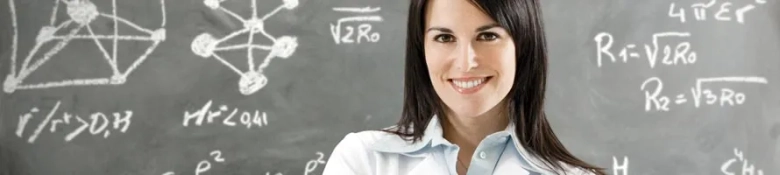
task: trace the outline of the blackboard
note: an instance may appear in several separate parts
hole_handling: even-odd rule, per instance
[[[404,47],[408,1],[366,0],[190,0],[2,0],[0,4],[0,66],[3,88],[0,98],[0,173],[40,175],[57,174],[168,175],[199,174],[320,174],[332,149],[347,133],[390,126],[400,117]],[[636,1],[598,0],[590,1],[542,1],[550,62],[546,110],[559,139],[579,158],[605,168],[611,174],[780,174],[780,35],[780,3],[769,0],[682,0]]]

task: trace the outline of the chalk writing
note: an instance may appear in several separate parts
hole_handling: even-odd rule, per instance
[[[209,155],[211,159],[205,159],[200,161],[197,165],[195,171],[195,175],[199,175],[206,172],[210,170],[212,166],[211,162],[224,163],[225,159],[222,155],[222,151],[218,150],[215,150],[211,152],[210,151]],[[176,174],[172,171],[168,171],[170,172],[163,173],[163,175],[174,175]]]
[[[251,95],[266,86],[268,82],[267,77],[263,74],[263,70],[269,66],[272,59],[277,57],[284,59],[289,58],[295,51],[298,45],[297,38],[293,36],[287,36],[275,37],[269,34],[265,29],[265,20],[269,18],[283,9],[290,10],[298,6],[298,0],[283,0],[283,4],[261,17],[258,16],[256,0],[251,0],[252,16],[246,19],[232,11],[220,6],[223,0],[205,0],[204,3],[209,8],[227,13],[244,24],[244,28],[218,39],[208,33],[203,33],[195,37],[191,44],[191,49],[193,53],[204,58],[214,58],[235,72],[241,77],[239,80],[239,92],[245,95]],[[216,52],[236,51],[234,50],[246,49],[247,55],[248,71],[242,71],[234,65],[223,58]],[[223,43],[239,35],[248,33],[248,41],[244,44],[223,46]],[[260,65],[255,65],[254,50],[259,50],[270,51],[263,61]],[[254,36],[258,33],[272,41],[273,45],[264,45],[254,44]]]
[[[195,169],[195,175],[200,175],[201,173],[205,173],[212,169],[212,162],[223,163],[225,165],[226,159],[223,155],[222,151],[219,150],[215,150],[209,153],[209,159],[206,159],[199,161]],[[313,172],[316,171],[319,165],[323,165],[326,163],[325,159],[325,155],[321,152],[316,152],[317,158],[309,160],[306,164],[304,171],[304,175],[313,175]],[[169,171],[162,174],[163,175],[176,175],[175,171]],[[266,172],[265,175],[284,175],[280,172],[276,173]]]
[[[202,108],[192,112],[188,111],[184,111],[183,126],[187,127],[191,124],[189,123],[194,120],[194,126],[201,126],[205,119],[206,124],[218,122],[224,125],[232,127],[239,126],[239,124],[249,129],[253,126],[257,127],[268,126],[268,117],[266,113],[257,110],[251,111],[243,111],[236,108],[231,108],[226,105],[221,105],[217,108],[215,104],[215,109],[212,110],[212,102],[210,99]],[[218,118],[223,117],[222,120]]]
[[[115,112],[109,115],[99,112],[91,113],[88,118],[82,118],[81,116],[65,112],[63,113],[61,118],[56,117],[61,104],[62,103],[58,101],[46,114],[45,116],[35,128],[27,141],[29,143],[34,143],[43,131],[48,129],[49,132],[52,133],[72,127],[68,127],[72,124],[78,126],[65,136],[65,142],[69,142],[79,135],[84,132],[88,132],[93,135],[101,135],[106,139],[111,133],[112,129],[116,130],[121,133],[125,133],[129,128],[133,114],[133,111]],[[23,138],[24,133],[31,120],[40,112],[42,112],[38,107],[33,107],[30,112],[20,115],[17,127],[15,133],[17,137]]]
[[[766,0],[755,0],[754,3],[749,3],[746,5],[740,7],[736,7],[736,5],[731,2],[718,2],[718,0],[710,0],[707,2],[700,2],[691,4],[689,8],[682,6],[676,6],[676,3],[671,3],[669,8],[668,15],[671,18],[678,18],[681,23],[685,23],[690,16],[688,12],[692,12],[693,19],[697,21],[706,21],[709,19],[713,19],[717,21],[735,21],[740,24],[745,24],[745,17],[746,13],[754,9],[758,6],[765,4]]]
[[[333,11],[338,12],[357,14],[356,16],[351,16],[338,19],[335,25],[331,23],[330,28],[331,33],[336,44],[342,44],[340,43],[350,44],[355,43],[359,44],[363,42],[377,43],[380,39],[380,34],[377,32],[372,32],[372,25],[368,22],[382,22],[383,18],[378,15],[372,15],[372,13],[377,13],[382,9],[379,7],[373,8],[369,6],[364,8],[354,7],[339,7],[333,8]],[[354,25],[342,25],[349,22],[358,22],[356,29]],[[345,33],[342,33],[342,28]]]
[[[734,148],[734,154],[736,157],[730,159],[723,163],[720,169],[723,174],[728,175],[737,175],[735,171],[731,170],[732,164],[734,164],[740,162],[742,162],[741,171],[736,171],[737,172],[741,172],[740,175],[764,175],[763,170],[759,169],[756,169],[754,165],[749,163],[747,158],[745,158],[744,154],[736,148]],[[739,168],[738,163],[737,165]]]
[[[613,174],[616,175],[628,175],[629,165],[629,160],[627,156],[624,156],[623,159],[622,163],[619,163],[617,158],[614,156],[612,157],[613,161]]]
[[[319,158],[313,159],[307,162],[305,168],[304,175],[308,175],[317,169],[318,165],[322,164],[323,166],[326,162],[324,159],[324,154],[321,152],[317,152],[315,153],[319,156],[317,157]]]
[[[697,79],[695,86],[691,88],[691,94],[690,94],[696,108],[698,108],[702,105],[736,106],[744,104],[747,99],[746,95],[742,92],[739,92],[729,88],[723,88],[714,90],[702,86],[705,84],[712,83],[743,83],[768,84],[767,78],[761,77],[747,76],[745,77],[724,77],[702,78]],[[672,102],[670,96],[662,95],[663,83],[661,79],[657,77],[651,77],[644,81],[639,89],[645,92],[645,111],[669,111],[670,109],[669,105],[672,104],[679,105],[688,103],[688,97],[685,93],[681,93],[676,96],[674,101]],[[655,88],[652,88],[651,84],[655,84]]]
[[[9,0],[13,31],[10,71],[3,85],[3,90],[7,93],[11,93],[21,89],[43,89],[59,87],[72,86],[117,85],[125,84],[127,78],[140,64],[144,62],[151,53],[160,43],[166,39],[165,22],[165,5],[164,0],[160,0],[162,15],[162,27],[155,30],[144,28],[117,15],[116,0],[112,0],[112,13],[103,13],[97,10],[97,6],[89,0],[55,0],[50,23],[39,30],[35,40],[35,44],[23,60],[21,65],[17,64],[18,40],[18,29],[16,11],[13,0]],[[112,70],[112,76],[100,78],[80,78],[64,80],[52,80],[40,83],[24,83],[25,79],[67,46],[70,42],[76,40],[93,41]],[[153,42],[128,68],[123,71],[118,67],[117,47],[120,40],[135,42]],[[105,35],[99,34],[91,28],[91,23],[98,18],[106,18],[113,21],[113,33]],[[123,35],[118,32],[119,22],[139,31],[147,35]],[[64,21],[58,22],[57,12],[61,3],[65,4],[67,13],[70,18]],[[57,42],[39,58],[34,58],[45,45],[51,42]],[[100,40],[110,40],[112,49],[109,53],[106,48]],[[68,27],[72,28],[63,35],[56,33]],[[83,30],[87,31],[88,35],[78,34]]]
[[[636,44],[627,44],[620,49],[618,55],[622,60],[624,64],[631,59],[638,59],[643,56],[648,60],[650,68],[654,68],[659,60],[662,65],[687,65],[696,63],[697,59],[697,55],[695,51],[692,50],[690,42],[684,40],[673,44],[663,44],[659,45],[659,39],[666,38],[687,39],[692,35],[688,32],[660,32],[652,35],[652,44],[644,44],[645,55],[642,55],[639,47],[638,49]],[[597,44],[597,61],[598,67],[602,67],[602,60],[608,58],[613,63],[617,61],[615,56],[611,50],[614,43],[614,37],[609,33],[603,32],[596,35],[594,39]],[[659,49],[662,49],[662,53],[659,53]]]

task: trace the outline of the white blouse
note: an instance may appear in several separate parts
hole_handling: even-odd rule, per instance
[[[459,147],[443,138],[441,126],[435,115],[428,125],[421,141],[414,143],[402,139],[396,135],[380,131],[365,131],[357,133],[349,133],[334,149],[323,172],[324,175],[441,175],[455,175]],[[490,135],[480,142],[474,153],[467,175],[485,175],[490,174],[503,175],[564,174],[562,171],[555,171],[547,169],[540,159],[530,155],[519,143],[514,131],[514,127],[511,123],[505,130]],[[593,174],[593,173],[561,163],[566,169],[565,173],[570,175]]]

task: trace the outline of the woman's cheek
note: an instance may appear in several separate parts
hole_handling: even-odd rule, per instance
[[[432,78],[441,76],[441,73],[444,68],[444,64],[445,59],[443,59],[439,53],[433,49],[426,49],[425,58],[426,62],[430,75]]]

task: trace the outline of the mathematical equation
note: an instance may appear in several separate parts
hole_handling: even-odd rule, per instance
[[[696,80],[695,86],[690,89],[690,94],[696,109],[703,105],[735,106],[744,104],[747,98],[745,93],[728,88],[712,89],[704,87],[702,86],[706,84],[719,83],[742,83],[765,84],[769,83],[765,77],[716,77],[712,78],[700,78]],[[645,111],[670,111],[669,105],[671,104],[680,105],[688,103],[688,97],[683,93],[678,94],[673,102],[673,104],[669,96],[662,95],[663,87],[663,81],[657,77],[651,77],[644,81],[639,89],[645,92]],[[655,88],[652,88],[650,84],[656,84]]]
[[[184,111],[183,124],[185,127],[189,126],[190,122],[194,120],[194,126],[202,126],[205,119],[206,124],[214,123],[217,118],[224,117],[221,122],[224,125],[234,127],[240,124],[248,129],[252,128],[253,126],[257,127],[268,126],[268,117],[266,113],[257,110],[251,111],[240,110],[237,108],[230,108],[226,105],[221,105],[213,110],[212,109],[212,101],[210,100],[200,109],[192,112],[188,111]]]
[[[105,138],[109,137],[114,129],[115,130],[120,133],[125,133],[128,129],[131,123],[133,112],[128,110],[123,112],[115,112],[111,115],[113,118],[101,112],[96,112],[89,115],[89,118],[85,119],[78,115],[65,112],[60,115],[63,117],[54,117],[57,116],[61,116],[57,113],[62,102],[58,101],[40,122],[34,130],[32,134],[28,137],[27,142],[33,144],[42,132],[48,128],[49,133],[53,133],[64,130],[71,130],[64,138],[65,142],[69,142],[87,130],[92,135],[101,135]],[[31,121],[41,110],[34,106],[30,111],[30,112],[20,115],[17,127],[15,133],[17,137],[22,138],[27,127]],[[70,124],[78,126],[74,129]]]
[[[709,17],[717,21],[736,21],[737,23],[744,24],[745,20],[745,14],[758,6],[766,3],[766,0],[755,0],[755,4],[751,3],[738,8],[734,8],[735,5],[731,2],[719,2],[716,0],[711,0],[705,3],[702,2],[690,4],[690,8],[683,6],[678,6],[674,3],[671,3],[669,8],[668,15],[671,18],[678,18],[681,23],[685,23],[690,16],[688,12],[692,12],[694,21],[707,21]],[[711,8],[713,10],[707,10]]]
[[[198,162],[194,172],[195,175],[200,175],[201,173],[205,173],[212,169],[212,162],[225,164],[226,160],[221,150],[214,150],[209,153],[209,159],[204,159]],[[306,164],[304,170],[304,175],[308,175],[318,169],[318,165],[323,165],[326,163],[325,159],[325,155],[321,152],[316,152],[317,158],[309,160]],[[280,172],[272,173],[270,172],[266,172],[265,175],[284,175]],[[169,171],[162,174],[163,175],[176,175],[175,171]]]
[[[661,66],[688,66],[693,65],[700,61],[698,54],[690,42],[691,32],[681,31],[666,31],[652,34],[651,42],[638,44],[630,42],[619,46],[612,34],[607,32],[601,32],[595,35],[597,67],[601,67],[608,63],[627,63],[637,60],[646,60],[651,69]],[[703,87],[703,84],[722,83],[743,83],[768,84],[767,78],[757,76],[734,76],[727,77],[698,78],[694,87],[690,89],[690,94],[680,93],[674,96],[674,100],[668,96],[662,93],[664,87],[662,79],[655,77],[648,78],[641,84],[640,89],[645,95],[645,111],[670,111],[670,104],[681,105],[693,101],[694,107],[698,108],[703,105],[735,106],[744,104],[747,98],[745,93],[729,88],[723,88],[715,89]],[[706,3],[695,3],[690,5],[698,21],[706,20],[708,13],[707,8],[717,5],[717,0],[711,0]],[[717,20],[724,21],[732,20],[725,16],[732,3],[728,2],[721,2],[721,8],[714,15]],[[674,2],[670,6],[669,17],[679,17],[684,24],[686,17],[686,9],[677,8]],[[756,6],[751,4],[736,10],[735,19],[740,23],[744,22],[743,14]],[[764,4],[766,1],[756,0],[757,4]]]
[[[747,159],[745,157],[743,153],[736,148],[734,148],[733,152],[736,157],[730,159],[723,163],[720,169],[723,174],[728,175],[737,175],[731,170],[732,165],[739,162],[742,162],[741,171],[735,171],[738,172],[742,172],[739,174],[744,175],[764,175],[763,170],[759,169],[756,169],[754,165],[749,163]],[[739,167],[739,164],[737,164],[737,167]]]
[[[336,24],[330,23],[330,30],[336,44],[352,44],[354,43],[359,44],[363,42],[375,43],[380,40],[380,33],[372,31],[372,23],[382,22],[383,20],[382,16],[374,15],[374,13],[378,13],[382,9],[379,7],[374,8],[370,7],[358,8],[360,7],[335,7],[332,11],[345,13],[356,14],[355,16],[344,17],[337,20]],[[355,24],[349,25],[349,23],[357,23]],[[358,28],[354,28],[356,24]]]
[[[643,56],[648,60],[650,68],[654,68],[659,61],[664,65],[688,65],[696,63],[697,59],[697,53],[691,49],[691,45],[690,42],[684,40],[679,42],[671,42],[674,37],[679,40],[688,38],[692,35],[688,32],[660,32],[652,35],[652,44],[644,44],[645,55],[641,55],[641,49],[635,44],[631,43],[621,47],[617,55],[622,59],[623,63],[627,63],[631,59],[639,59]],[[617,61],[615,56],[611,50],[613,45],[614,39],[610,33],[603,32],[596,35],[594,39],[597,47],[597,63],[598,67],[602,67],[603,63],[603,59],[607,58],[613,63]],[[662,39],[668,40],[669,43],[665,42],[660,45],[658,41]],[[659,55],[659,49],[663,49],[661,55]],[[672,46],[674,46],[674,50],[672,50]]]

